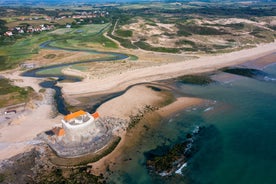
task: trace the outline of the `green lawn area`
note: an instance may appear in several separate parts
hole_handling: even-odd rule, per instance
[[[112,41],[104,37],[102,33],[106,31],[110,28],[110,24],[88,24],[90,25],[85,25],[77,28],[73,28],[67,29],[63,28],[58,30],[53,31],[51,34],[58,39],[51,45],[58,47],[65,48],[86,49],[90,49],[86,47],[88,46],[86,45],[93,44],[98,44],[102,45],[107,48],[117,48],[118,46]]]
[[[38,75],[61,75],[62,74],[62,70],[66,67],[59,67],[51,69],[46,69],[42,71],[37,72]]]

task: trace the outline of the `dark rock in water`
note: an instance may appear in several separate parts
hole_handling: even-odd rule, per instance
[[[192,134],[190,133],[189,132],[186,136],[187,139],[192,138]]]
[[[153,91],[157,91],[158,92],[162,91],[162,89],[155,86],[146,86],[149,88],[153,90]]]
[[[179,77],[176,79],[182,83],[187,84],[203,85],[207,85],[211,83],[215,82],[215,81],[211,79],[208,75],[187,75]]]
[[[193,149],[196,150],[189,159],[187,164],[188,164],[186,168],[182,170],[182,174],[187,181],[187,183],[191,183],[196,184],[202,183],[202,181],[197,177],[203,174],[205,175],[205,176],[213,174],[213,171],[217,169],[217,168],[223,161],[223,138],[219,129],[214,125],[208,125],[210,126],[205,126],[204,130],[201,131],[197,136],[194,142],[193,143]],[[206,183],[213,183],[211,182],[206,180],[205,184]]]
[[[162,154],[158,154],[158,150],[153,150],[147,153],[145,153],[145,155],[147,159],[147,167],[151,173],[152,172],[158,174],[162,176],[166,176],[171,175],[177,170],[179,166],[184,164],[197,150],[193,148],[193,143],[197,138],[198,134],[200,134],[203,129],[203,127],[197,127],[196,130],[198,130],[187,134],[187,140],[179,144],[174,145],[173,147]],[[158,149],[160,153],[160,148],[156,148]]]
[[[230,67],[228,68],[223,68],[222,71],[228,73],[242,76],[251,78],[259,80],[266,80],[267,76],[268,77],[270,78],[269,74],[268,74],[265,72],[260,70],[249,68],[238,68]]]

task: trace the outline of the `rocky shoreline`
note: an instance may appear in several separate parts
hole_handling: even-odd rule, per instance
[[[94,176],[89,173],[89,166],[73,167],[67,167],[62,168],[53,164],[48,157],[49,152],[51,152],[50,148],[44,144],[40,144],[33,148],[31,151],[20,154],[13,157],[8,160],[2,161],[0,165],[0,182],[6,184],[10,183],[17,184],[27,183],[31,184],[40,183],[68,183],[68,181],[75,183],[103,183],[103,176]]]
[[[194,146],[194,142],[197,141],[198,138],[202,132],[203,130],[204,132],[205,127],[199,127],[197,126],[192,132],[187,134],[186,136],[186,140],[183,142],[175,145],[171,148],[164,154],[159,155],[159,154],[154,153],[159,151],[155,150],[154,150],[148,153],[146,153],[146,157],[148,158],[146,164],[148,169],[150,173],[154,173],[161,176],[170,176],[176,173],[181,175],[181,172],[182,168],[186,166],[188,161],[192,156],[194,154],[197,152],[197,148]]]

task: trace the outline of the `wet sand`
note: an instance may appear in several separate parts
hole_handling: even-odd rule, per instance
[[[271,64],[275,63],[276,61],[276,50],[274,53],[255,59],[252,60],[241,64],[243,66],[257,69],[261,69],[260,70]]]

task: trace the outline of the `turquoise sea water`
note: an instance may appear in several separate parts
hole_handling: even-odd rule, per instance
[[[122,156],[125,161],[117,166],[117,170],[112,173],[109,180],[110,183],[170,183],[215,184],[272,184],[276,183],[276,81],[270,81],[260,80],[244,77],[239,77],[234,80],[226,81],[208,85],[209,86],[200,86],[176,83],[177,90],[186,95],[198,97],[211,100],[210,102],[200,107],[187,109],[169,118],[164,120],[156,127],[150,128],[137,143],[137,146],[127,149]],[[207,131],[197,144],[198,150],[188,162],[186,167],[182,170],[183,175],[174,175],[167,177],[163,177],[152,174],[150,174],[146,168],[146,162],[145,153],[160,148],[158,152],[162,152],[162,149],[184,141],[187,133],[192,131],[197,126],[203,126],[208,127]],[[276,76],[276,65],[273,65],[263,70],[272,75]]]

